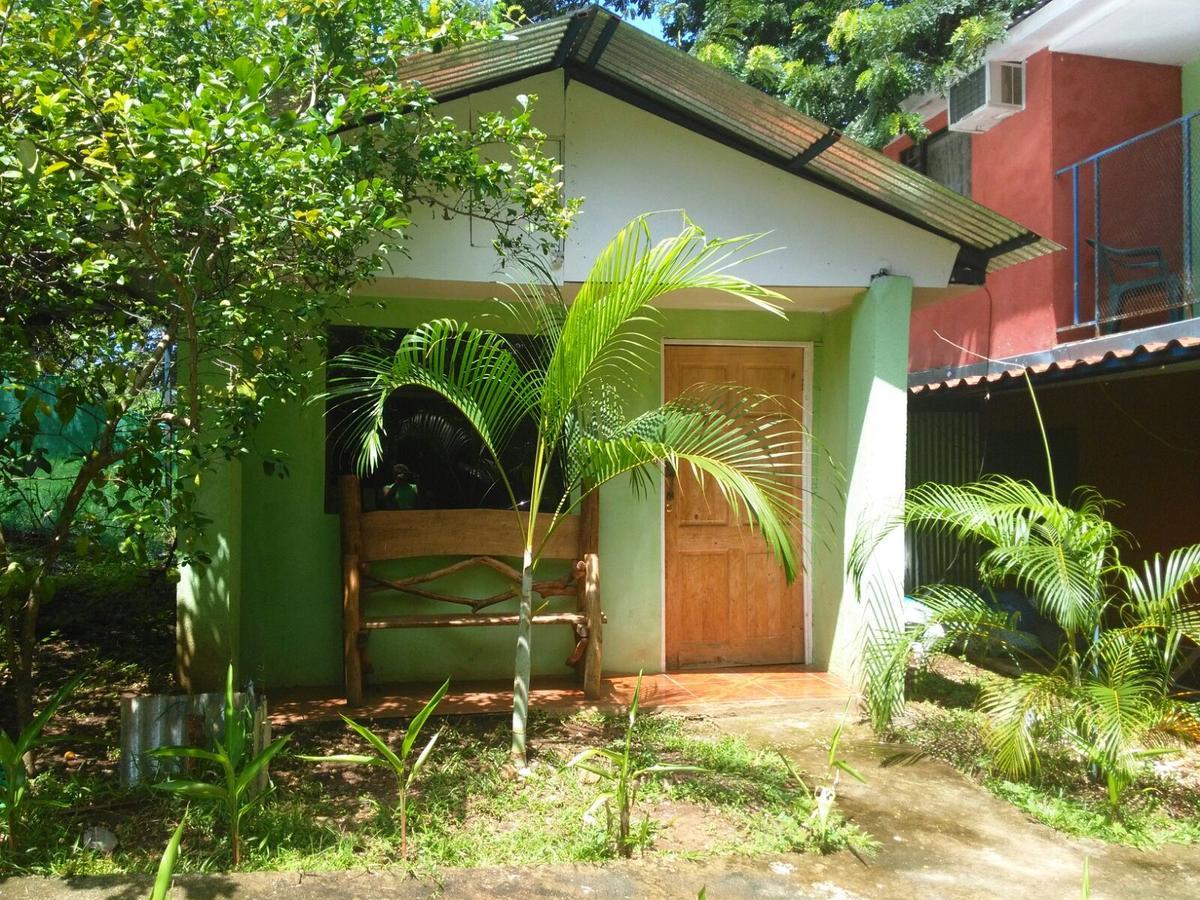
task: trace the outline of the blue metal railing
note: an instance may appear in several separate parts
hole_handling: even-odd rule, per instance
[[[1196,289],[1200,284],[1193,264],[1200,255],[1200,235],[1193,226],[1200,211],[1200,130],[1198,110],[1102,150],[1057,171],[1055,178],[1070,174],[1072,200],[1072,228],[1073,320],[1059,331],[1076,331],[1089,328],[1104,333],[1198,315]]]

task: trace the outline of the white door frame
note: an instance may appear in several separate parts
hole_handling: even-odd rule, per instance
[[[812,435],[812,382],[814,341],[712,340],[664,339],[660,340],[660,370],[659,403],[665,402],[665,349],[669,346],[716,346],[774,348],[799,348],[805,350],[800,401],[802,408],[802,426],[807,437]],[[801,562],[804,575],[802,596],[804,625],[804,643],[803,664],[810,665],[812,657],[812,583],[811,572],[812,554],[812,448],[810,439],[805,445],[802,477]],[[660,533],[660,617],[662,638],[660,642],[660,670],[666,672],[666,608],[665,478],[661,477],[658,509]]]

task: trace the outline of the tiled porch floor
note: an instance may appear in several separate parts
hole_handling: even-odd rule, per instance
[[[796,700],[845,700],[850,694],[850,687],[833,675],[802,666],[767,666],[706,670],[695,670],[643,676],[641,704],[646,707],[696,707],[711,703],[785,699]],[[349,708],[337,689],[314,688],[271,691],[268,702],[272,723],[278,726],[310,721],[335,720],[342,712],[368,718],[407,717],[418,711],[436,686],[431,685],[405,684],[380,687],[368,692],[362,708]],[[595,701],[586,700],[577,681],[569,677],[535,678],[531,692],[531,707],[542,711],[569,712],[592,707],[612,711],[626,707],[633,694],[637,676],[613,676],[604,678],[601,697]],[[511,711],[511,683],[491,682],[455,683],[438,709],[441,714],[499,714]]]

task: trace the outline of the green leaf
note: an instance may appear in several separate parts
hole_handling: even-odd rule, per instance
[[[223,742],[229,762],[234,768],[240,764],[246,747],[245,718],[239,711],[235,703],[234,676],[234,669],[231,662],[227,669],[224,705],[224,731]]]
[[[268,764],[273,757],[290,741],[292,735],[289,734],[275,740],[261,752],[239,773],[236,783],[236,790],[239,797],[247,787]]]
[[[16,746],[8,735],[4,730],[0,729],[0,762],[6,768],[15,768],[18,764],[23,754],[19,752]]]
[[[74,692],[82,681],[85,673],[79,673],[63,684],[33,721],[28,724],[22,731],[16,743],[17,756],[22,756],[30,749],[38,739],[45,726],[68,696]]]
[[[178,794],[191,798],[213,801],[224,803],[228,800],[226,790],[214,784],[187,780],[168,780],[150,786],[156,790]]]
[[[348,754],[338,754],[326,756],[320,756],[297,754],[294,758],[310,762],[320,763],[343,764],[356,765],[360,764],[389,766],[388,762],[381,758],[376,756]]]
[[[395,772],[398,778],[403,778],[404,762],[387,745],[381,738],[368,728],[343,715],[343,719],[347,725],[372,746]]]
[[[622,755],[608,748],[592,747],[584,750],[575,755],[566,765],[564,768],[580,767],[580,764],[596,756],[601,756],[619,766],[622,761]]]
[[[866,784],[866,779],[854,768],[844,760],[838,759],[833,762],[834,767],[844,772],[861,783]]]
[[[430,717],[445,695],[448,689],[450,682],[448,678],[437,690],[413,719],[407,729],[402,743],[401,758],[407,760],[413,745],[426,721]]]
[[[173,758],[196,759],[210,762],[220,765],[224,765],[227,758],[218,753],[199,748],[176,746],[168,746],[154,749],[146,752],[146,755],[156,758]]]
[[[407,781],[408,785],[412,783],[425,763],[436,743],[441,736],[443,730],[438,730],[423,749],[416,760],[411,766]]]
[[[149,900],[165,900],[169,897],[174,870],[178,857],[182,838],[187,817],[185,813],[170,838],[160,861],[151,895]]]

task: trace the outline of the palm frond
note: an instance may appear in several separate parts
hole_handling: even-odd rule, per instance
[[[903,710],[906,696],[906,682],[909,663],[913,656],[914,647],[924,639],[926,630],[924,626],[905,628],[895,625],[891,627],[873,627],[864,639],[860,674],[867,711],[873,728],[880,732],[885,731]]]
[[[1094,759],[1106,773],[1126,776],[1134,770],[1147,737],[1162,720],[1162,686],[1154,672],[1141,669],[1134,665],[1123,665],[1103,672],[1100,678],[1084,682],[1081,700],[1085,709],[1079,717],[1088,733],[1086,742]]]
[[[989,719],[985,737],[997,768],[1008,776],[1021,777],[1036,771],[1040,762],[1037,753],[1037,731],[1043,720],[1057,710],[1069,706],[1072,697],[1069,682],[1057,674],[1024,674],[1015,679],[990,681],[982,689],[979,705]]]
[[[1127,569],[1127,586],[1133,623],[1145,627],[1154,627],[1183,633],[1195,642],[1200,643],[1200,605],[1192,591],[1200,577],[1200,544],[1176,549],[1165,557],[1159,554],[1144,562],[1142,573]]]
[[[350,406],[349,427],[361,442],[359,469],[371,470],[381,462],[386,400],[397,390],[407,387],[422,387],[443,396],[460,411],[480,437],[492,458],[499,464],[500,452],[521,420],[536,411],[540,380],[536,372],[521,367],[504,335],[451,320],[432,320],[405,334],[394,354],[365,349],[341,354],[330,365],[343,373],[331,378],[327,397]]]
[[[589,275],[570,304],[547,369],[543,405],[543,431],[555,439],[565,419],[594,385],[615,379],[619,381],[648,366],[657,347],[652,332],[659,318],[651,304],[662,296],[683,289],[708,289],[735,296],[763,309],[782,315],[778,304],[787,298],[733,275],[728,269],[746,260],[745,249],[760,236],[752,235],[723,240],[709,239],[701,229],[685,217],[681,233],[654,244],[648,217],[642,215],[628,224],[598,256]]]
[[[1167,700],[1161,706],[1159,719],[1147,732],[1147,740],[1163,744],[1190,744],[1200,743],[1200,704],[1186,702],[1175,700]]]
[[[921,585],[908,594],[930,611],[925,626],[927,633],[922,645],[930,652],[948,651],[957,646],[979,645],[986,650],[994,646],[1011,654],[1027,655],[1041,643],[1035,635],[1022,631],[1017,627],[1016,614],[1000,609],[971,588],[946,584]],[[934,626],[939,627],[943,634],[928,634],[935,631]]]
[[[1069,632],[1078,633],[1094,626],[1098,619],[1103,599],[1100,575],[1093,558],[1085,556],[1081,559],[1071,552],[1071,548],[1058,543],[1043,543],[1032,541],[995,547],[983,554],[979,566],[981,575],[987,584],[998,585],[1010,580],[1027,593],[1039,610]]]
[[[648,478],[648,468],[662,462],[677,469],[686,464],[701,482],[712,479],[739,519],[758,529],[782,565],[789,582],[795,578],[799,568],[792,527],[800,512],[799,499],[802,472],[803,430],[795,418],[780,411],[780,398],[734,386],[697,385],[655,410],[638,417],[612,434],[580,434],[572,449],[572,470],[584,485],[598,485],[626,472]]]

